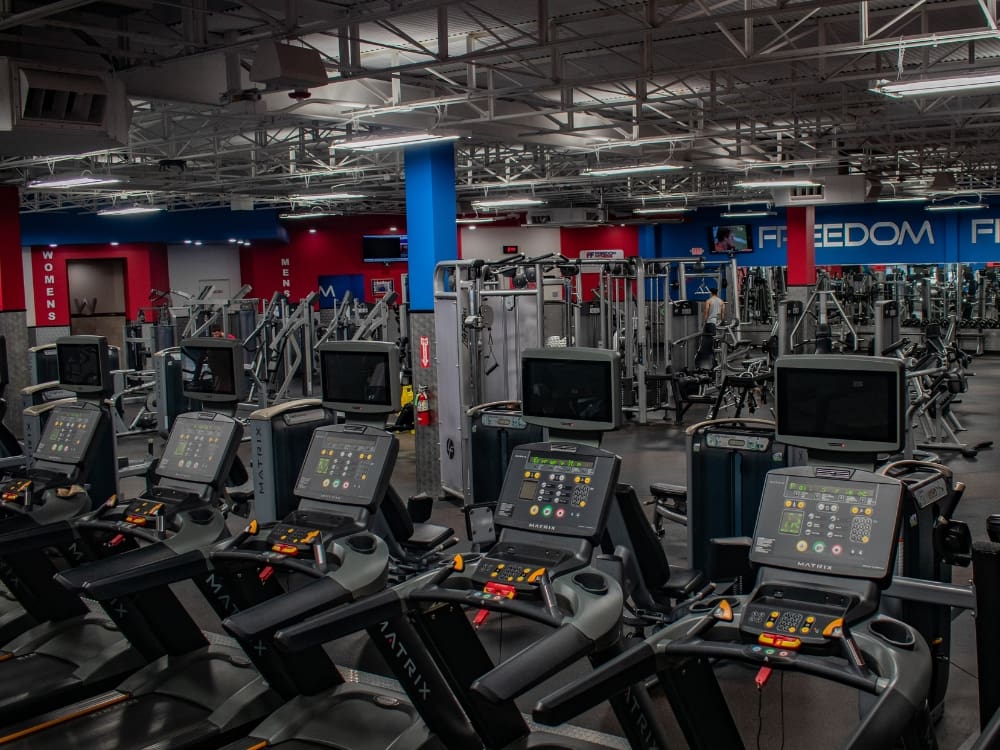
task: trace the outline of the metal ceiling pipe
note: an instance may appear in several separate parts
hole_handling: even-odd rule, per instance
[[[22,25],[32,23],[57,14],[91,4],[96,0],[59,0],[55,2],[47,3],[37,8],[8,16],[0,21],[0,30],[12,28]]]

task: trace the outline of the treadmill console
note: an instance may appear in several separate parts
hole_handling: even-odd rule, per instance
[[[33,455],[34,459],[65,464],[83,464],[97,431],[103,414],[98,406],[84,402],[60,406],[53,409]]]
[[[305,460],[300,471],[295,487],[295,494],[303,498],[363,508],[373,513],[387,490],[398,447],[396,439],[385,431],[361,425],[346,424],[320,427],[313,433]]]
[[[816,467],[798,467],[769,472],[759,512],[750,559],[754,564],[879,581],[888,576],[895,558],[895,541],[900,519],[902,486],[898,481],[860,470]]]
[[[518,446],[513,451],[493,519],[501,534],[498,544],[479,563],[473,576],[474,581],[485,584],[502,584],[519,591],[534,591],[534,582],[546,571],[555,576],[589,563],[578,554],[581,547],[596,545],[603,534],[620,467],[620,459],[612,453],[588,446],[569,444],[538,443]],[[518,533],[504,535],[505,530]]]
[[[196,412],[179,415],[175,420],[156,472],[159,477],[210,485],[217,484],[221,478],[220,471],[228,469],[230,462],[226,460],[243,434],[235,420],[224,415],[211,412]]]
[[[751,551],[751,561],[763,567],[756,588],[747,601],[739,624],[743,636],[756,642],[761,658],[788,658],[800,648],[829,649],[845,626],[871,613],[877,605],[877,586],[888,582],[894,564],[904,488],[897,480],[853,468],[792,467],[768,472]]]

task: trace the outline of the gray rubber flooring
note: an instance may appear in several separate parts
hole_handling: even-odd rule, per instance
[[[812,750],[835,748],[857,722],[858,702],[855,691],[799,675],[774,676],[761,693],[753,684],[754,670],[737,665],[720,666],[718,673],[747,748],[808,748]],[[603,446],[623,456],[622,480],[634,485],[642,499],[650,500],[649,484],[660,481],[685,484],[685,428],[655,420],[645,427],[633,424],[606,436]],[[960,614],[954,623],[950,687],[944,716],[936,728],[941,750],[956,750],[978,727],[977,679],[973,622],[970,613]],[[997,489],[1000,478],[1000,447],[981,451],[975,459],[942,452],[943,461],[954,469],[957,478],[968,486],[957,516],[969,523],[976,538],[985,538],[985,518],[1000,509]],[[974,364],[970,390],[955,409],[968,431],[961,434],[971,444],[994,439],[1000,413],[1000,358],[979,358]],[[480,631],[489,652],[497,658],[510,656],[546,631],[529,623],[493,616]],[[331,652],[340,664],[388,676],[384,663],[362,635],[330,645]],[[404,498],[415,489],[415,457],[411,435],[400,435],[401,448],[393,483]],[[581,726],[613,734],[621,733],[609,709],[597,708],[575,721]],[[668,524],[664,547],[673,564],[686,563],[685,529]],[[207,630],[218,630],[218,622],[195,590],[181,587],[181,594]],[[444,500],[436,504],[432,521],[449,525],[463,535],[464,521],[458,506]],[[528,712],[536,699],[572,676],[585,674],[589,667],[581,663],[570,668],[566,674],[531,692],[518,703]],[[662,721],[673,740],[671,747],[687,747],[665,700],[658,699]],[[694,407],[686,417],[687,426],[701,420],[707,407]],[[967,583],[972,575],[968,569],[956,569],[955,583]],[[233,519],[233,526],[243,525],[241,519]]]

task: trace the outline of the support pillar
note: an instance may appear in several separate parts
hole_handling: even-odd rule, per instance
[[[455,160],[453,143],[408,148],[405,153],[405,175],[406,183],[410,318],[410,347],[415,395],[422,388],[427,388],[432,416],[431,425],[416,429],[416,475],[418,491],[437,497],[441,494],[439,431],[437,421],[439,398],[455,394],[438,394],[438,373],[440,368],[456,368],[458,362],[439,362],[434,313],[433,275],[436,263],[458,258],[458,235],[456,221]]]
[[[21,434],[21,421],[19,390],[29,384],[27,349],[29,344],[25,306],[25,288],[19,215],[20,204],[18,188],[13,186],[1,186],[0,191],[0,335],[5,336],[10,382],[5,393],[9,406],[4,421],[16,436]]]
[[[805,304],[816,281],[815,246],[814,230],[815,224],[815,206],[791,207],[786,209],[787,232],[787,299],[800,301]],[[796,337],[798,341],[815,338],[815,322],[807,315]]]

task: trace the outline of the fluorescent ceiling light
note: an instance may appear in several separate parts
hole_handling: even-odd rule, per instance
[[[432,109],[450,104],[466,102],[470,97],[466,94],[452,96],[383,105],[353,104],[344,106],[352,116],[371,116],[394,113],[403,113],[421,109]]]
[[[159,212],[166,210],[162,207],[154,206],[132,206],[130,207],[111,209],[98,210],[97,215],[102,216],[122,216],[135,215]]]
[[[891,196],[893,197],[878,198],[875,202],[888,204],[895,203],[920,203],[927,202],[928,198],[924,196]]]
[[[731,211],[723,212],[719,215],[723,218],[752,218],[774,216],[776,212],[765,210],[748,210],[746,211]]]
[[[359,194],[331,192],[333,193],[302,194],[294,195],[290,197],[292,201],[305,202],[338,201],[343,200],[362,199],[367,196]]]
[[[653,164],[630,166],[599,168],[595,168],[583,170],[580,174],[584,176],[600,177],[601,176],[613,176],[671,171],[675,171],[685,169],[686,165],[675,163],[663,163],[659,164]]]
[[[806,167],[830,164],[833,160],[829,158],[801,159],[797,160],[777,161],[772,161],[765,159],[759,159],[751,157],[741,159],[748,169],[762,169],[773,168],[777,169]]]
[[[930,211],[951,211],[974,210],[978,210],[988,208],[987,204],[980,203],[962,203],[940,204],[934,204],[925,206],[925,210]]]
[[[334,142],[334,148],[367,151],[372,151],[396,148],[434,142],[452,141],[458,139],[458,135],[446,135],[423,133],[413,133],[371,138],[362,138]]]
[[[28,188],[65,188],[84,187],[104,185],[120,183],[122,180],[118,178],[87,176],[80,176],[76,177],[57,177],[34,180],[29,183]]]
[[[598,145],[599,150],[632,147],[640,147],[646,145],[651,145],[669,143],[674,143],[692,140],[691,136],[674,135],[676,136],[653,136],[635,139],[609,140]]]
[[[680,206],[676,207],[667,206],[665,207],[646,207],[634,209],[633,213],[637,215],[664,214],[677,214],[695,211],[696,209],[693,207]]]
[[[517,207],[540,205],[544,204],[546,201],[534,198],[510,198],[491,200],[486,199],[478,201],[474,201],[472,205],[482,208],[494,208]]]
[[[968,75],[943,78],[895,82],[880,80],[872,87],[871,91],[893,98],[913,97],[963,92],[1000,87],[1000,72],[983,75]]]
[[[815,187],[821,185],[814,180],[803,178],[789,178],[787,179],[765,180],[742,180],[735,183],[737,187],[748,189],[761,188],[765,189],[771,188]]]
[[[279,214],[279,219],[292,220],[307,219],[311,219],[337,215],[333,212],[319,211],[310,211],[312,212],[288,213],[283,213]]]
[[[456,218],[456,224],[468,224],[491,223],[497,221],[497,217],[468,217],[464,218]]]

